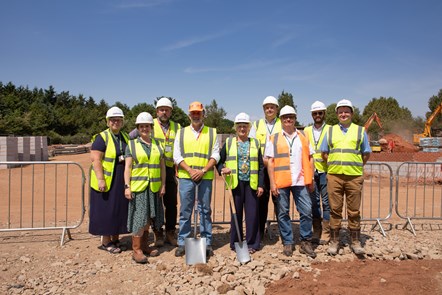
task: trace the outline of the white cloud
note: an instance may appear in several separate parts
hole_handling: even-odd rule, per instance
[[[168,51],[175,50],[192,46],[196,44],[206,42],[223,36],[229,33],[226,31],[222,32],[216,33],[209,35],[198,37],[190,38],[186,40],[182,40],[175,43],[171,45],[164,47],[163,50]]]

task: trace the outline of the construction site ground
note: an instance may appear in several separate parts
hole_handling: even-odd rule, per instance
[[[5,294],[352,294],[359,292],[363,294],[442,294],[442,220],[437,220],[420,226],[416,237],[407,229],[402,229],[403,221],[393,217],[391,221],[391,226],[385,238],[378,231],[370,232],[370,226],[364,228],[365,245],[370,254],[357,259],[345,246],[344,252],[336,257],[329,257],[324,246],[317,247],[318,257],[313,260],[299,253],[299,245],[296,245],[295,255],[288,259],[282,256],[282,245],[276,233],[274,239],[265,238],[261,250],[252,255],[252,262],[276,270],[287,267],[287,272],[275,277],[263,289],[255,288],[253,293],[249,293],[240,288],[221,287],[213,288],[196,287],[191,291],[178,291],[191,289],[180,289],[179,284],[188,284],[196,278],[187,279],[195,267],[185,266],[184,258],[174,257],[174,250],[170,245],[160,249],[161,255],[151,259],[148,265],[137,265],[131,259],[130,250],[117,255],[98,250],[99,238],[88,234],[88,212],[85,213],[85,219],[80,227],[72,231],[73,239],[60,246],[60,231],[18,232],[0,232],[0,293]],[[229,225],[216,225],[214,229],[214,244],[215,256],[209,260],[208,285],[216,278],[215,272],[225,272],[225,268],[234,267],[240,270],[251,266],[239,266],[235,261],[235,254],[228,248]],[[442,157],[442,153],[426,153],[396,150],[391,153],[383,152],[372,156],[371,161],[425,161],[433,162]],[[88,154],[55,156],[51,161],[72,161],[80,164],[87,173],[90,163]],[[226,281],[233,286],[238,285],[240,271],[227,274]],[[398,258],[385,254],[385,249],[394,249],[400,247],[403,253]],[[259,278],[258,268],[252,268],[248,279],[253,282],[253,276]],[[159,288],[169,278],[176,280],[176,284],[170,283],[169,287]],[[130,235],[121,237],[130,247]],[[221,266],[222,259],[227,260],[227,265]],[[272,225],[273,232],[277,233],[276,225]],[[204,275],[199,282],[201,287],[204,281]],[[295,232],[300,228],[294,225]],[[245,280],[242,274],[241,283]],[[23,195],[31,196],[30,192]]]

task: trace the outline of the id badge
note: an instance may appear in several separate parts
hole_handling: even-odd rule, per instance
[[[165,148],[165,152],[169,153],[172,152],[172,146],[168,145],[166,145]]]
[[[119,158],[119,162],[123,162],[125,160],[123,155],[120,155]]]

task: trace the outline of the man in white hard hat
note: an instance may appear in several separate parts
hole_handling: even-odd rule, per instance
[[[320,147],[324,139],[324,137],[330,125],[325,123],[326,111],[326,105],[320,101],[315,101],[311,106],[311,114],[314,124],[303,129],[306,136],[307,136],[315,151],[313,158],[315,167],[314,176],[315,190],[311,193],[312,201],[313,229],[313,233],[312,242],[316,244],[327,244],[330,238],[330,227],[329,223],[330,219],[330,208],[327,190],[327,181],[326,177],[327,173],[327,163],[322,159]],[[322,213],[321,210],[321,200],[322,202]]]
[[[161,97],[156,104],[156,116],[151,136],[158,142],[160,143],[163,149],[166,168],[166,192],[163,198],[163,202],[165,209],[165,227],[166,235],[164,241],[164,235],[162,229],[159,231],[154,231],[156,246],[162,246],[165,242],[173,246],[177,246],[177,241],[175,232],[177,219],[177,182],[175,174],[175,169],[176,167],[173,161],[173,150],[175,138],[178,131],[181,127],[180,124],[170,120],[172,113],[173,105],[170,99],[166,97]]]
[[[292,229],[290,214],[290,193],[292,194],[298,211],[300,216],[300,232],[301,244],[299,252],[315,259],[316,255],[313,249],[311,241],[312,235],[312,201],[309,193],[313,190],[314,186],[313,181],[313,157],[314,151],[307,138],[299,131],[295,128],[296,116],[296,112],[294,108],[290,106],[285,106],[281,109],[280,116],[282,124],[282,131],[271,136],[266,146],[265,156],[268,160],[268,171],[270,179],[270,188],[275,201],[279,229],[281,238],[283,245],[283,254],[287,256],[291,256],[295,245]]]
[[[178,168],[180,203],[178,246],[175,252],[175,256],[179,257],[185,255],[185,239],[191,236],[191,218],[196,197],[198,198],[198,206],[200,217],[200,236],[206,238],[206,256],[213,256],[212,241],[212,231],[211,206],[212,184],[214,177],[214,167],[220,158],[219,151],[219,144],[216,129],[204,125],[204,117],[205,111],[202,103],[196,101],[189,104],[189,117],[191,125],[179,130],[174,142],[173,159]],[[199,194],[195,197],[197,184]]]
[[[360,240],[360,216],[361,195],[363,188],[363,167],[370,157],[371,150],[365,128],[352,123],[354,108],[350,100],[343,99],[338,102],[335,109],[339,122],[338,124],[329,127],[328,131],[321,146],[322,157],[327,162],[328,166],[327,178],[328,184],[328,192],[330,207],[330,240],[329,247],[327,251],[329,255],[336,255],[339,250],[339,232],[341,227],[342,213],[345,198],[346,210],[348,217],[348,227],[351,233],[351,249],[357,255],[362,255],[366,253],[361,245]]]
[[[262,103],[265,117],[254,122],[250,131],[249,137],[258,139],[260,143],[262,156],[265,154],[265,148],[270,136],[279,132],[282,130],[281,126],[281,122],[279,118],[277,118],[279,106],[278,101],[274,96],[267,96]],[[268,207],[270,196],[270,182],[267,169],[267,160],[264,158],[264,191],[262,195],[259,199],[259,227],[261,238],[263,238],[267,221],[268,211]],[[273,197],[272,199],[274,203]]]

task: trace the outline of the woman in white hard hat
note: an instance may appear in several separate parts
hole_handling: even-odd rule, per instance
[[[243,211],[245,211],[246,233],[246,240],[250,253],[253,253],[259,249],[261,238],[259,231],[259,206],[258,201],[263,193],[264,181],[264,165],[259,140],[248,137],[251,126],[250,117],[245,113],[239,113],[235,118],[235,122],[236,137],[227,139],[220,153],[220,160],[217,165],[217,169],[220,174],[226,175],[226,181],[233,194],[238,220],[243,221]],[[235,250],[234,243],[243,241],[238,241],[238,236],[233,218],[231,218],[230,245],[230,249]],[[241,239],[243,235],[242,222],[238,222]]]
[[[91,151],[91,156],[92,166],[90,178],[90,211],[89,232],[94,235],[102,235],[102,242],[99,248],[113,254],[120,253],[123,247],[120,243],[119,238],[119,234],[127,233],[127,219],[128,201],[124,196],[124,152],[129,139],[127,133],[120,131],[124,123],[124,115],[122,110],[117,107],[112,107],[107,111],[106,118],[108,129],[94,136]]]
[[[157,249],[148,247],[148,232],[151,222],[155,229],[160,229],[164,222],[164,215],[162,203],[162,197],[165,193],[166,174],[165,173],[164,152],[161,146],[156,140],[151,138],[151,133],[154,122],[152,117],[148,112],[143,112],[138,115],[135,123],[138,131],[139,136],[135,139],[131,139],[126,149],[126,165],[124,174],[125,186],[124,196],[129,200],[129,209],[127,226],[132,235],[133,260],[138,263],[142,264],[147,263],[147,258],[143,252],[150,256],[156,256],[160,254]]]

